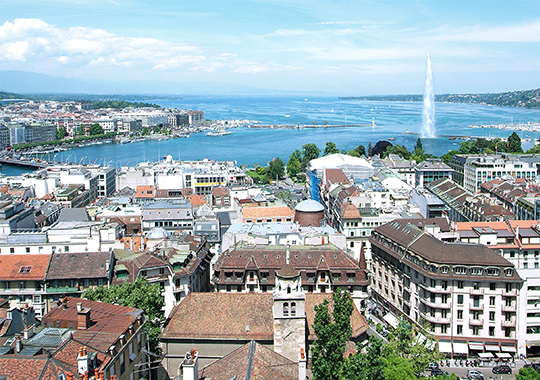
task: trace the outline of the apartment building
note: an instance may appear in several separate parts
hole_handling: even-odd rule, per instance
[[[501,352],[525,354],[524,346],[519,342],[518,329],[519,296],[523,285],[523,281],[513,264],[484,245],[441,241],[427,231],[425,221],[409,219],[393,221],[374,230],[370,239],[373,257],[372,294],[377,310],[391,321],[398,317],[420,325],[428,324],[428,328],[439,341],[439,351],[454,356],[474,356],[486,352]]]

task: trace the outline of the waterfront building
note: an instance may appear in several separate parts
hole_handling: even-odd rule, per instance
[[[100,125],[104,132],[105,133],[109,133],[118,131],[117,130],[117,119],[112,118],[107,116],[102,116],[91,121],[94,123],[96,123]]]
[[[11,145],[26,144],[42,142],[47,141],[51,141],[56,139],[56,127],[52,124],[47,123],[39,124],[31,123],[33,124],[18,124],[9,126],[10,131],[10,135]]]
[[[407,184],[412,187],[415,186],[415,175],[416,161],[412,160],[413,161],[404,159],[397,155],[393,154],[389,154],[387,158],[382,159],[377,156],[372,158],[374,167],[377,163],[381,163],[381,164],[402,176]]]
[[[408,220],[402,219],[380,226],[373,231],[371,238],[373,260],[372,281],[372,296],[376,304],[376,311],[384,315],[385,320],[395,323],[397,317],[422,326],[427,322],[430,329],[439,342],[439,351],[454,356],[474,356],[484,352],[515,352],[525,354],[518,332],[518,307],[523,281],[513,264],[484,245],[440,241],[427,230],[437,231],[437,226],[422,220]]]
[[[0,150],[3,150],[10,146],[11,146],[10,129],[6,126],[4,125],[0,125]]]

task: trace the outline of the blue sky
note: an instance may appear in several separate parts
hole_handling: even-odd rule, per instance
[[[106,0],[0,0],[0,69],[5,70],[21,70],[74,79],[114,81],[152,81],[156,83],[178,83],[178,93],[196,92],[198,86],[219,93],[229,88],[268,89],[277,93],[290,91],[347,95],[422,93],[425,78],[426,52],[431,52],[436,93],[492,92],[540,88],[540,1],[459,0],[329,1],[305,1],[283,0],[268,1]]]

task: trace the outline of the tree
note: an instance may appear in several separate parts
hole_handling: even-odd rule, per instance
[[[329,303],[327,299],[320,304],[315,306],[316,315],[314,320],[313,329],[317,338],[313,344],[312,355],[312,368],[314,380],[340,380],[347,371],[345,367],[347,362],[343,356],[346,348],[346,344],[352,336],[351,317],[354,306],[349,294],[338,289],[333,292],[333,309],[331,315],[329,309]]]
[[[373,155],[373,148],[371,142],[368,143],[367,153],[368,157],[372,157]]]
[[[517,133],[513,132],[508,138],[508,150],[506,150],[510,153],[523,153],[523,151],[521,145],[521,140]]]
[[[455,150],[452,150],[448,152],[441,156],[440,155],[440,159],[445,163],[448,164],[456,154],[459,154],[459,152]]]
[[[100,135],[104,134],[104,131],[100,124],[96,123],[94,123],[90,126],[89,131],[89,135],[92,136]]]
[[[162,294],[161,287],[157,284],[151,284],[147,282],[146,278],[139,278],[133,282],[125,282],[121,285],[113,285],[109,287],[99,286],[94,289],[89,289],[84,292],[83,297],[89,300],[100,301],[113,304],[138,308],[143,310],[148,319],[146,326],[146,330],[150,344],[151,351],[158,352],[158,337],[161,331],[160,325],[164,317],[162,310],[164,303],[164,298]]]
[[[366,150],[364,146],[362,145],[360,145],[354,149],[357,153],[358,151],[359,156],[363,156],[366,155]]]
[[[396,328],[389,333],[388,337],[388,343],[383,346],[383,357],[390,359],[392,355],[396,355],[405,360],[412,367],[413,373],[423,371],[430,362],[436,362],[440,360],[441,356],[435,348],[436,342],[428,333],[429,327],[420,328],[405,321],[401,321]],[[403,372],[407,367],[403,362],[397,359],[391,359],[394,361],[393,365],[399,364],[403,366]],[[401,377],[405,379],[408,377]]]
[[[339,153],[339,149],[337,149],[336,144],[333,142],[330,141],[326,142],[326,144],[325,149],[323,155],[324,156]]]
[[[532,367],[524,367],[519,370],[518,374],[516,374],[516,380],[540,380],[540,374]]]
[[[386,148],[385,156],[387,156],[390,154],[395,154],[406,160],[410,159],[411,154],[408,150],[404,145],[397,145]]]
[[[56,129],[56,140],[62,140],[66,135],[66,131],[64,127],[61,127]]]
[[[285,173],[285,165],[283,161],[278,157],[269,162],[266,175],[267,174],[272,180],[277,179],[282,179]]]
[[[302,151],[303,157],[302,162],[306,164],[310,161],[319,157],[320,154],[320,150],[315,143],[310,143],[302,146]]]
[[[383,157],[385,152],[386,152],[387,148],[393,146],[391,143],[385,140],[380,140],[382,141],[378,141],[376,145],[373,148],[371,154],[371,156],[380,155],[378,156]]]
[[[81,125],[78,129],[78,135],[81,136],[85,136],[86,134],[85,127]]]
[[[290,157],[287,163],[287,173],[290,178],[295,177],[300,171],[300,162],[293,152]]]
[[[424,152],[423,147],[423,145],[420,137],[419,136],[415,145],[414,152],[416,154],[422,154]]]
[[[356,354],[352,355],[345,359],[344,379],[370,380],[385,380],[385,375],[383,366],[382,349],[382,341],[379,339],[372,336],[369,339],[365,352],[357,352]]]

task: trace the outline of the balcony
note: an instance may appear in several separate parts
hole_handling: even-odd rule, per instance
[[[469,305],[470,310],[483,310],[484,308],[484,303],[482,302],[470,302],[470,307]]]
[[[483,295],[484,293],[484,288],[481,288],[477,289],[471,288],[469,293],[472,295]]]
[[[474,326],[482,326],[483,324],[483,318],[473,319],[475,318],[470,318],[469,321],[469,325]]]
[[[76,293],[80,292],[80,291],[78,287],[71,287],[65,286],[67,287],[47,287],[46,292],[48,294],[65,294]]]
[[[502,307],[502,311],[505,312],[514,312],[516,311],[516,307],[514,303],[510,304],[512,305],[508,305],[504,304]]]
[[[450,309],[451,308],[451,304],[449,302],[447,303],[443,303],[439,301],[433,302],[432,303],[430,299],[420,298],[420,301],[426,305],[432,308],[446,309]]]
[[[511,319],[509,320],[503,320],[501,323],[502,326],[505,327],[515,327],[516,325],[515,317],[511,317]]]
[[[503,296],[517,296],[517,290],[515,288],[511,290],[508,290],[505,288],[502,293]]]
[[[421,315],[425,320],[431,323],[448,324],[450,323],[450,318],[446,317],[446,318],[439,316],[432,316],[428,313],[426,313],[422,312]]]

